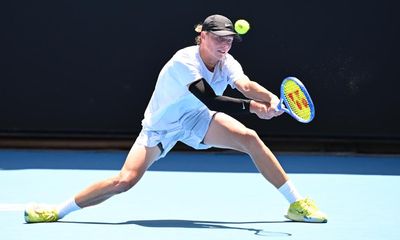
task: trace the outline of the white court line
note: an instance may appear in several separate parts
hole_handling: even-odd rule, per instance
[[[27,204],[20,204],[4,203],[0,203],[0,212],[5,211],[23,211],[25,208]]]

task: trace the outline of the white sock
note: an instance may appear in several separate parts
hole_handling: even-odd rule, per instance
[[[299,200],[303,198],[302,197],[298,192],[293,183],[289,180],[278,189],[281,193],[288,201],[290,204]]]
[[[81,209],[76,203],[74,198],[72,198],[63,203],[58,206],[58,215],[60,219],[67,215],[68,214],[74,211]]]

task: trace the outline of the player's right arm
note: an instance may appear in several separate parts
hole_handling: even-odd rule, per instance
[[[203,79],[201,79],[196,81],[189,85],[189,91],[207,106],[209,109],[222,112],[229,113],[252,113],[256,114],[260,118],[265,119],[269,119],[274,116],[268,110],[268,103],[260,102],[254,100],[235,98],[224,96],[217,96],[214,92],[210,85]]]

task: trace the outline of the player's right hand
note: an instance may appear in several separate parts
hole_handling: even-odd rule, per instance
[[[251,100],[250,103],[250,112],[255,114],[261,119],[266,119],[268,120],[274,117],[281,115],[283,113],[280,111],[276,111],[274,107],[276,107],[277,106],[271,107],[273,106],[269,103],[264,102],[260,102],[253,100]]]

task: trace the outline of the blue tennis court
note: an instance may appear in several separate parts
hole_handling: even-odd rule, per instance
[[[125,158],[127,151],[117,151],[22,150],[0,150],[0,186],[2,190],[0,202],[1,239],[88,239],[170,239],[260,239],[265,238],[284,239],[400,239],[399,224],[400,170],[400,157],[395,155],[361,155],[339,154],[277,153],[278,158],[301,193],[315,199],[319,205],[329,216],[329,222],[325,224],[294,223],[286,220],[283,216],[288,206],[286,200],[257,172],[250,158],[243,154],[228,152],[172,152],[165,158],[155,163],[136,186],[126,193],[117,196],[100,205],[72,213],[59,222],[43,224],[24,224],[23,209],[25,204],[34,201],[38,202],[57,203],[63,201],[90,184],[117,173]]]

